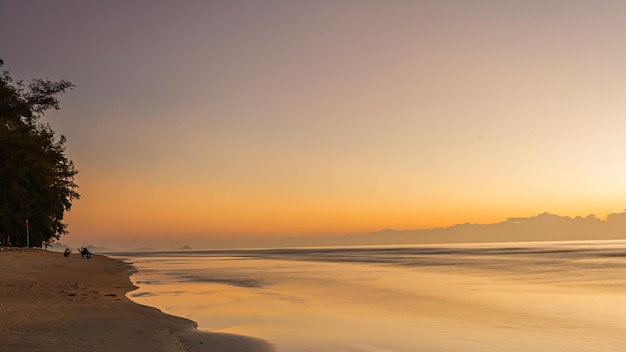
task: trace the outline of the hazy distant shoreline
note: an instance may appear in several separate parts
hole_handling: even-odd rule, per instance
[[[222,240],[218,243],[208,241],[189,244],[183,238],[180,243],[164,247],[156,243],[142,248],[117,246],[112,245],[111,248],[89,246],[95,253],[114,253],[122,251],[138,252],[160,250],[183,250],[262,248],[307,247],[381,245],[409,245],[432,244],[521,242],[554,241],[611,240],[626,239],[626,212],[610,214],[604,219],[597,218],[594,215],[571,217],[545,213],[530,217],[513,217],[497,223],[485,224],[468,223],[431,229],[401,230],[389,229],[368,233],[312,237],[293,237],[277,239],[240,239]],[[53,250],[63,250],[66,246],[56,243]]]

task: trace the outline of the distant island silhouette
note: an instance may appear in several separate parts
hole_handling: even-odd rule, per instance
[[[572,240],[611,240],[626,239],[626,212],[609,214],[604,220],[593,215],[570,217],[545,212],[531,217],[511,217],[501,222],[488,224],[465,223],[451,226],[426,229],[404,230],[385,229],[377,232],[321,237],[309,237],[273,239],[262,238],[241,240],[235,239],[228,240],[222,239],[217,243],[205,242],[196,244],[193,248],[209,249],[242,248],[257,248],[338,246],[393,245],[470,243],[501,242],[567,241]],[[114,252],[120,251],[89,245],[89,250],[95,253]],[[192,249],[190,245],[171,247],[180,251],[188,251]],[[58,242],[51,247],[52,250],[63,250],[66,246]],[[152,251],[155,249],[143,247],[133,251]]]
[[[546,212],[532,217],[515,217],[509,218],[502,222],[490,224],[475,224],[471,223],[459,224],[443,228],[395,231],[391,229],[358,236],[350,236],[350,238],[362,244],[384,244],[439,243],[501,242],[546,241],[616,239],[626,239],[626,212],[610,214],[605,220],[600,219],[593,215],[573,217],[555,215]]]
[[[598,218],[594,215],[572,217],[555,215],[546,212],[532,217],[513,217],[501,222],[489,224],[483,224],[467,223],[429,229],[401,230],[387,229],[375,232],[334,237],[289,239],[280,241],[282,246],[314,246],[373,245],[435,244],[455,243],[506,242],[588,240],[626,239],[626,212],[609,214],[604,220]]]

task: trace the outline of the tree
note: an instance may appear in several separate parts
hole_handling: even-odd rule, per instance
[[[45,112],[51,109],[59,110],[59,102],[57,96],[74,87],[71,82],[64,80],[56,82],[39,79],[34,79],[27,82],[19,80],[14,82],[8,71],[0,73],[0,243],[5,243],[10,235],[13,245],[26,246],[26,219],[30,226],[30,246],[40,246],[45,243],[50,243],[67,233],[67,225],[62,221],[65,212],[70,210],[73,201],[80,198],[74,179],[77,172],[72,161],[65,156],[65,138],[62,134],[57,138],[50,125],[41,121]],[[0,59],[0,67],[4,63]]]

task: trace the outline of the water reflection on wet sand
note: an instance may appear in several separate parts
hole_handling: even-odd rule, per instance
[[[230,251],[205,251],[170,253],[132,254],[128,260],[134,262],[139,271],[133,277],[140,289],[131,293],[131,298],[139,303],[157,307],[171,314],[187,317],[197,322],[200,328],[252,336],[271,341],[279,351],[571,351],[616,351],[626,344],[626,242],[602,242],[424,246]]]

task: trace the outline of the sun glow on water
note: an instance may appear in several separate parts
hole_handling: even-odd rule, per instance
[[[423,246],[369,247],[231,251],[209,251],[150,254],[129,258],[139,270],[132,278],[141,288],[128,295],[137,302],[158,307],[168,313],[183,316],[198,322],[201,329],[247,335],[269,340],[280,351],[300,350],[305,351],[333,350],[360,351],[380,350],[409,351],[420,349],[446,351],[502,351],[527,351],[547,348],[552,351],[591,350],[610,350],[623,345],[626,322],[624,279],[621,273],[626,267],[626,244],[622,241],[592,242],[570,242]]]

